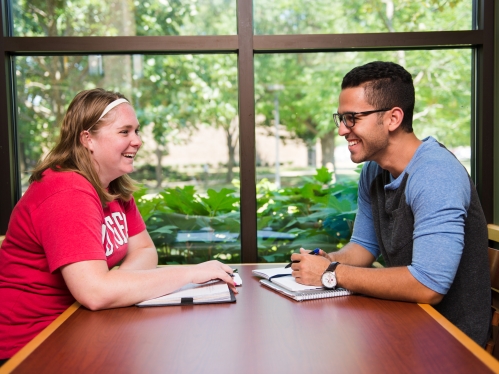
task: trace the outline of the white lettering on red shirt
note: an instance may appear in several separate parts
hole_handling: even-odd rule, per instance
[[[114,251],[114,249],[117,249],[121,246],[128,243],[128,230],[126,218],[126,215],[121,212],[113,212],[111,216],[107,216],[103,219],[105,223],[102,226],[102,243],[106,251],[106,257],[109,257]]]

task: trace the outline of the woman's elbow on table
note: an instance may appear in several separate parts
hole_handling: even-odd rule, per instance
[[[82,305],[91,310],[98,310],[110,308],[121,305],[116,305],[116,294],[113,290],[113,282],[109,282],[108,276],[110,272],[105,261],[94,260],[90,261],[84,261],[70,264],[61,268],[61,272],[68,288],[75,299]]]
[[[92,311],[96,311],[106,309],[112,308],[111,303],[110,302],[103,299],[99,299],[95,297],[89,297],[87,298],[77,298],[77,301],[88,309]]]
[[[107,289],[105,285],[99,286],[92,286],[82,287],[76,290],[70,290],[73,296],[80,304],[93,311],[101,310],[116,307],[122,305],[117,305],[117,301],[115,296]]]

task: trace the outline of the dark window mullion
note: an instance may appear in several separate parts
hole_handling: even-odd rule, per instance
[[[494,158],[494,69],[494,23],[495,5],[493,0],[478,0],[477,7],[477,24],[479,29],[483,31],[484,39],[482,44],[476,48],[474,62],[474,76],[475,80],[474,91],[474,122],[476,139],[474,143],[475,169],[475,181],[487,222],[492,223],[497,221],[499,213],[494,214],[494,211],[498,212],[499,208],[494,207],[494,193],[497,192],[494,183],[495,177]]]
[[[128,36],[106,37],[92,37],[88,36],[78,37],[10,37],[5,40],[5,49],[20,54],[73,54],[77,53],[84,54],[96,53],[101,54],[137,54],[160,53],[185,53],[194,52],[198,53],[209,52],[232,53],[237,51],[238,43],[238,37],[233,35],[225,36]]]
[[[252,1],[244,0],[238,0],[237,8],[239,49],[238,56],[239,121],[240,135],[239,141],[240,147],[240,183],[241,225],[241,263],[253,263],[257,262],[256,193],[255,152],[255,122],[254,79],[253,36]]]
[[[0,196],[3,196],[0,200],[0,236],[6,233],[10,214],[18,198],[19,180],[17,173],[16,162],[17,157],[15,153],[13,127],[9,126],[12,124],[12,100],[14,93],[12,82],[13,76],[12,71],[11,56],[6,52],[5,43],[5,37],[9,35],[9,17],[6,13],[7,7],[5,2],[0,0],[0,49],[1,53],[0,64]]]
[[[474,31],[451,31],[384,33],[356,34],[288,35],[256,35],[254,38],[254,49],[256,53],[285,52],[304,52],[335,51],[389,49],[393,50],[404,49],[444,48],[453,47],[467,47],[482,44],[485,37],[483,29]]]

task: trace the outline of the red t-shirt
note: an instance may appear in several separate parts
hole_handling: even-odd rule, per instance
[[[103,209],[97,193],[88,180],[75,172],[55,172],[49,169],[44,172],[43,177],[40,182],[33,182],[13,210],[6,235],[0,251],[0,359],[9,358],[40,332],[75,301],[65,283],[60,271],[60,267],[72,263],[89,260],[105,260],[110,268],[117,264],[126,256],[129,238],[145,230],[145,224],[132,198],[129,202],[117,200],[110,203]]]

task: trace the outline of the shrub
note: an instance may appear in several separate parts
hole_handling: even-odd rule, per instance
[[[299,187],[289,187],[278,189],[266,179],[257,184],[257,214],[259,262],[284,262],[289,260],[290,254],[302,247],[310,249],[319,247],[327,251],[337,250],[347,243],[350,238],[357,209],[357,181],[333,183],[333,175],[325,168],[320,168],[312,178],[303,178],[303,184]],[[165,189],[152,199],[145,198],[147,190],[143,187],[135,193],[135,199],[160,256],[160,263],[195,263],[215,258],[231,263],[240,262],[240,231],[239,194],[237,189],[222,188],[219,192],[209,188],[205,197],[198,194],[194,186]]]

